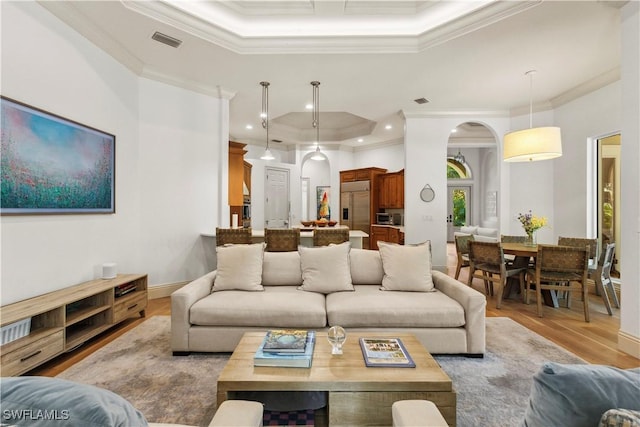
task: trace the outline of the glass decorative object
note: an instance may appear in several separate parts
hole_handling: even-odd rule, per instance
[[[327,336],[328,340],[332,347],[332,355],[340,355],[344,353],[342,349],[343,345],[346,340],[346,333],[345,329],[340,326],[332,326],[328,331]]]

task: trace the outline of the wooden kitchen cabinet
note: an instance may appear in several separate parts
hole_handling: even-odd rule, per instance
[[[378,176],[379,207],[384,209],[389,208],[400,209],[404,209],[404,169],[398,172],[382,174]]]
[[[400,232],[400,228],[392,226],[382,225],[372,225],[370,235],[370,249],[375,250],[379,249],[378,245],[378,241],[382,241],[391,243],[404,244],[404,232]]]

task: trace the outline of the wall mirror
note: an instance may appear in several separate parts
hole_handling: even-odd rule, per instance
[[[425,202],[429,202],[433,201],[435,197],[435,193],[433,189],[429,186],[431,185],[426,184],[424,188],[421,190],[420,195],[421,200]]]

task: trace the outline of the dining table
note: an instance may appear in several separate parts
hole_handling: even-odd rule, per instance
[[[524,266],[528,265],[531,260],[535,262],[538,252],[538,245],[528,245],[523,243],[511,242],[505,242],[501,244],[504,254],[514,255],[516,257],[513,262],[517,265],[519,264]],[[543,289],[542,294],[545,304],[551,307],[558,308],[559,306],[557,294],[553,291]],[[505,295],[509,295],[512,287],[512,283],[507,283],[507,287]]]

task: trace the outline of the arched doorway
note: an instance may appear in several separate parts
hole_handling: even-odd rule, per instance
[[[454,234],[461,227],[467,225],[475,225],[498,228],[497,205],[497,197],[499,184],[497,162],[497,141],[493,131],[484,124],[477,122],[464,122],[451,131],[448,142],[447,157],[447,184],[448,188],[447,213],[447,240],[452,243]]]

